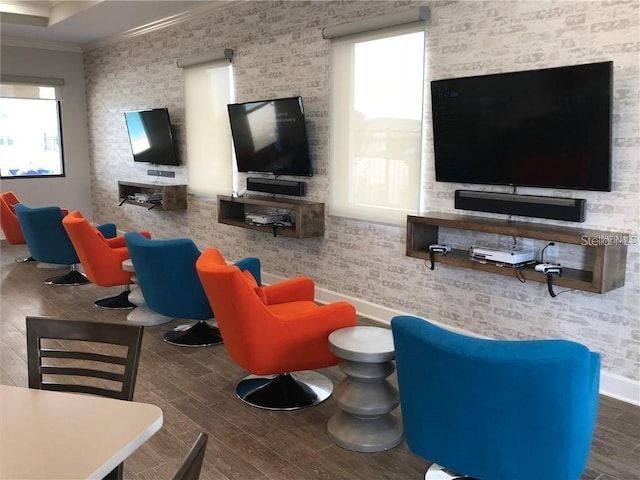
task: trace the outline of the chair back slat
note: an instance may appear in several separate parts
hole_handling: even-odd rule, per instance
[[[123,374],[98,370],[95,369],[81,368],[57,367],[41,366],[41,375],[57,375],[76,376],[97,378],[114,381],[115,382],[123,382],[124,378]]]
[[[76,359],[89,360],[102,363],[107,363],[117,365],[127,365],[127,359],[123,357],[119,357],[112,355],[101,354],[88,352],[56,350],[41,347],[40,352],[40,358],[61,358]]]
[[[121,392],[117,390],[114,390],[85,385],[77,384],[54,383],[46,382],[41,383],[40,390],[46,390],[76,393],[91,394],[93,395],[121,400]]]
[[[124,400],[132,400],[134,392],[144,327],[138,326],[86,321],[57,319],[48,317],[27,316],[26,323],[28,372],[29,387],[33,388],[94,394]],[[123,354],[98,352],[95,349],[111,348]],[[50,359],[60,361],[54,365]],[[46,348],[42,346],[43,340],[47,344]],[[68,343],[72,343],[72,348],[67,347]]]

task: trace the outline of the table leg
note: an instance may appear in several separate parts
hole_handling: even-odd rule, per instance
[[[386,450],[395,447],[402,441],[403,435],[401,420],[390,413],[399,405],[399,396],[397,388],[386,379],[395,369],[393,362],[369,363],[350,361],[342,359],[339,364],[346,376],[335,389],[333,395],[340,409],[328,421],[328,435],[337,445],[350,450],[361,452],[374,452]]]

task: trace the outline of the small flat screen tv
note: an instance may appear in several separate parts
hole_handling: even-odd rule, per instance
[[[612,61],[572,66],[431,81],[431,90],[436,180],[444,182],[539,187],[600,191],[611,191],[612,101]]]
[[[124,115],[134,161],[150,163],[158,165],[180,165],[173,137],[172,129],[167,108],[157,108],[146,110],[125,112]]]
[[[238,172],[256,172],[272,174],[276,176],[284,175],[299,176],[312,176],[312,171],[306,129],[303,104],[301,96],[233,104],[228,104],[228,110]]]

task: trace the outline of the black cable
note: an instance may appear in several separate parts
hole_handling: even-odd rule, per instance
[[[519,268],[515,268],[515,277],[522,283],[526,283],[526,278],[525,278],[521,267],[517,267]]]
[[[556,297],[561,294],[569,292],[576,290],[574,289],[567,289],[556,293],[553,288],[553,273],[547,273],[547,285],[550,296],[555,298]]]
[[[558,295],[554,292],[553,287],[553,274],[551,273],[547,273],[547,285],[549,294],[551,297],[555,297]]]
[[[555,245],[555,242],[550,242],[542,249],[541,254],[541,259],[540,263],[545,263],[544,260],[544,253],[547,248],[551,246]]]
[[[435,253],[434,251],[430,249],[429,251],[430,263],[430,267],[429,265],[430,270],[434,270],[435,266]]]

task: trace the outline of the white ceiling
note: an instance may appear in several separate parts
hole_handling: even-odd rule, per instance
[[[4,43],[16,40],[71,44],[83,49],[110,38],[179,18],[211,10],[225,2],[221,0],[183,0],[179,1],[167,0],[93,0],[89,1],[69,0],[38,1],[33,0],[0,0],[0,32]]]

